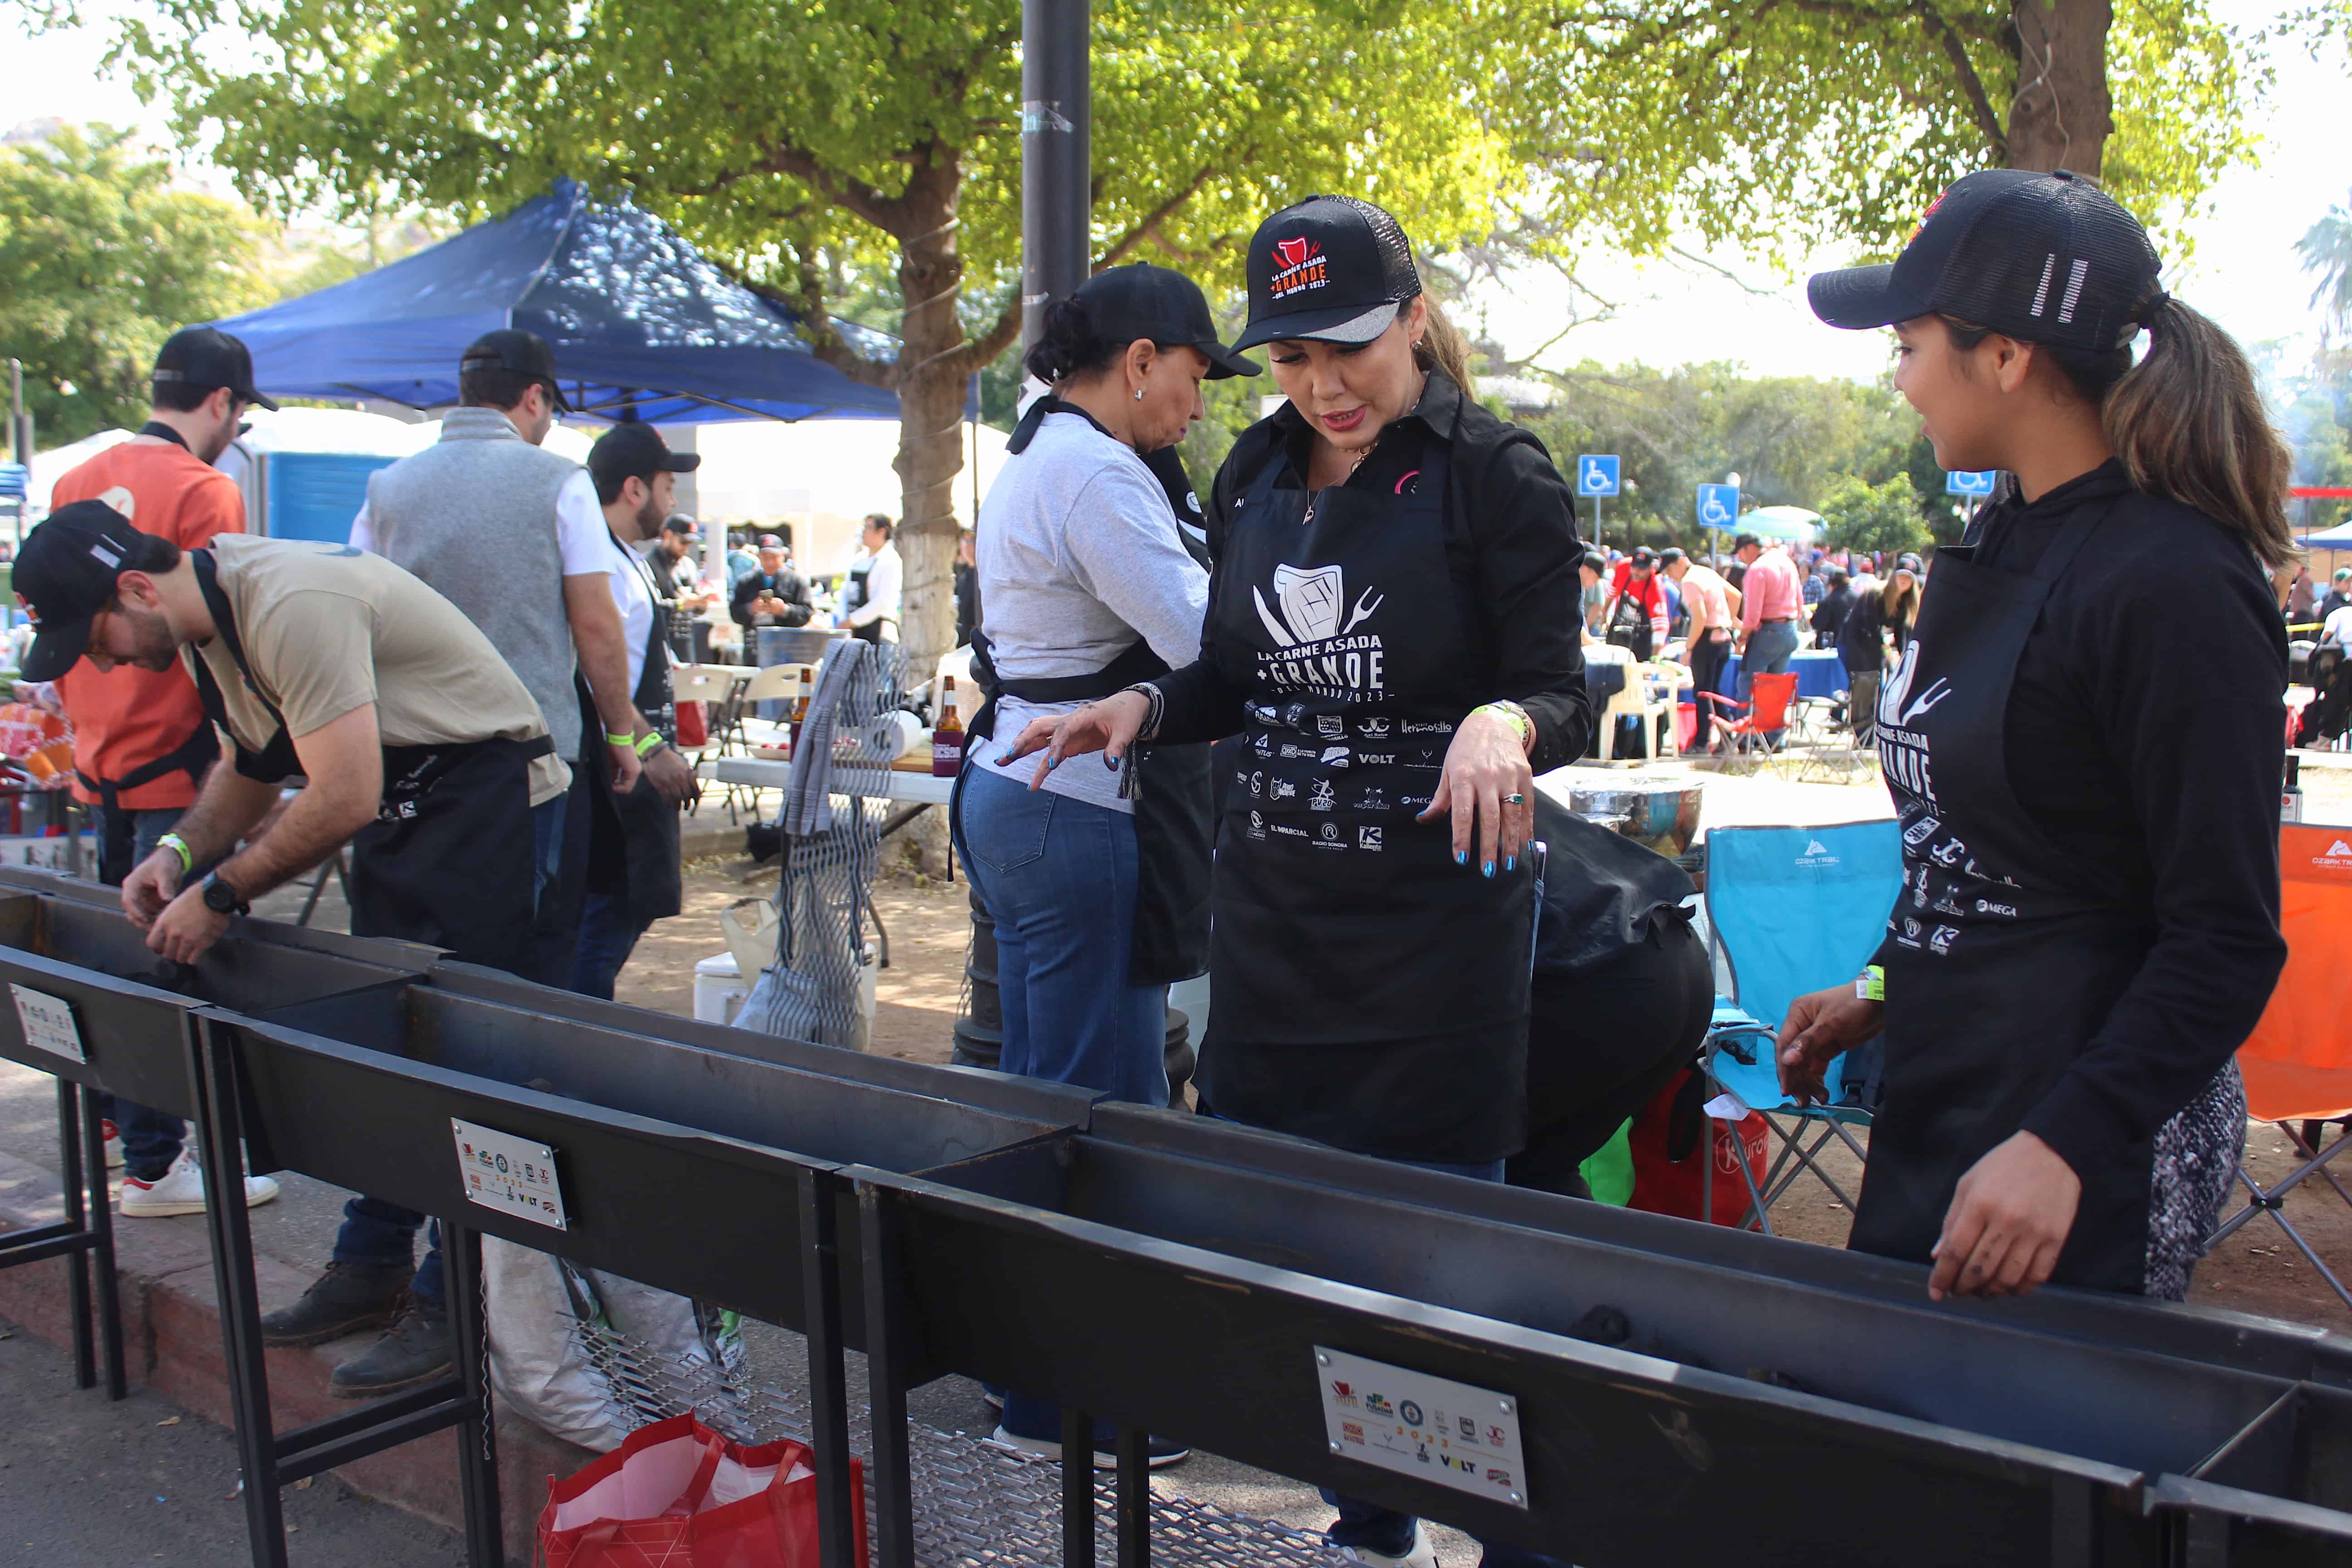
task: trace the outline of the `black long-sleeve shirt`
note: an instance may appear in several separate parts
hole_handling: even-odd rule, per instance
[[[2023,1123],[2082,1173],[2107,1169],[2125,1145],[2152,1136],[2224,1067],[2260,1018],[2284,961],[2277,846],[2286,661],[2284,634],[2268,577],[2240,537],[2190,507],[2132,491],[2114,461],[2026,503],[2013,500],[1989,508],[1976,534],[1980,564],[2030,574],[2069,512],[2084,500],[2116,495],[2116,510],[2055,584],[2017,666],[2003,731],[2010,787],[2023,809],[2085,868],[2085,894],[2147,910],[2153,939],[2138,972],[2089,1043]]]
[[[1528,711],[1537,731],[1530,763],[1538,774],[1580,757],[1591,730],[1591,710],[1583,678],[1580,559],[1571,494],[1539,440],[1470,401],[1443,372],[1432,372],[1417,407],[1391,425],[1370,457],[1345,482],[1387,494],[1421,464],[1426,443],[1439,439],[1451,445],[1451,479],[1445,503],[1446,554],[1470,635],[1491,671],[1491,699],[1515,700]],[[1278,452],[1285,465],[1278,485],[1302,490],[1315,433],[1295,408],[1286,404],[1239,437],[1214,481],[1206,521],[1214,559],[1201,658],[1157,681],[1165,700],[1160,738],[1171,743],[1216,740],[1241,731],[1248,691],[1220,659],[1215,633],[1226,531],[1236,501],[1269,458]]]

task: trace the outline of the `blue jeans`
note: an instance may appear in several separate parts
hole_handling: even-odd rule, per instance
[[[565,989],[578,994],[612,1001],[617,977],[646,928],[631,920],[626,898],[591,889],[585,894],[572,971]]]
[[[121,1139],[125,1174],[143,1182],[158,1182],[170,1169],[185,1147],[186,1127],[183,1119],[168,1112],[100,1094],[100,1115],[114,1121]],[[130,867],[103,868],[120,874],[105,878],[110,885],[116,885],[157,849],[161,837],[175,826],[183,814],[181,807],[131,811],[134,843],[133,858]],[[103,806],[93,803],[88,808],[96,838],[103,845],[107,834],[107,814]]]
[[[1759,673],[1786,673],[1800,640],[1793,621],[1761,625],[1748,636],[1741,670],[1741,699],[1752,700],[1752,678]],[[1772,743],[1778,745],[1785,731],[1778,730],[1769,732]]]
[[[368,1195],[348,1199],[331,1256],[338,1262],[371,1267],[405,1266],[415,1256],[415,1235],[426,1215]],[[568,793],[531,809],[534,847],[534,897],[542,899],[557,878],[560,865]],[[414,1278],[412,1289],[419,1301],[438,1310],[445,1301],[444,1266],[436,1225],[429,1232],[425,1255]]]
[[[975,766],[965,779],[957,844],[972,881],[996,924],[1003,1036],[1001,1071],[1090,1088],[1116,1099],[1156,1106],[1167,1104],[1165,986],[1133,985],[1129,977],[1138,880],[1138,855],[1133,820],[1127,814],[1020,784]],[[1066,765],[1100,765],[1089,757]]]

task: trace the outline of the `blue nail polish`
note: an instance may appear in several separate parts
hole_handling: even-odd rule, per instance
[[[1516,864],[1516,856],[1506,857],[1504,869],[1507,873],[1515,869]]]
[[[1002,766],[1010,765],[1014,760],[1013,755],[1009,750],[1001,753],[996,760],[996,765]]]
[[[1495,866],[1492,860],[1483,862],[1483,875],[1490,879],[1495,874]]]
[[[1057,769],[1063,759],[1055,758],[1048,761],[1048,772]]]
[[[1106,753],[1104,757],[1104,764],[1108,770],[1116,772],[1119,766],[1118,760]]]
[[[1467,858],[1465,852],[1457,849],[1454,855],[1457,865],[1465,865]]]

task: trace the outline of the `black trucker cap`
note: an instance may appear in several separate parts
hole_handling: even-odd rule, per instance
[[[698,453],[672,451],[652,425],[634,420],[616,424],[597,439],[590,450],[586,467],[600,485],[634,476],[649,481],[656,472],[687,473],[698,468],[701,458]]]
[[[464,351],[459,365],[461,374],[499,369],[541,382],[547,385],[557,412],[572,412],[557,381],[555,359],[551,346],[543,338],[525,329],[496,329],[480,336]]]
[[[1235,347],[1245,348],[1282,339],[1364,342],[1387,331],[1402,304],[1423,292],[1406,235],[1392,216],[1375,205],[1353,197],[1315,195],[1273,215],[1255,232],[1245,258],[1250,319]]]
[[[240,400],[276,412],[279,405],[255,388],[251,355],[246,345],[236,337],[212,327],[187,327],[173,333],[160,349],[150,378],[153,385],[183,384],[208,390],[226,386]]]
[[[1814,314],[1830,325],[1849,329],[1880,328],[1930,313],[1945,314],[2021,340],[2102,353],[2125,345],[2166,296],[2157,281],[2161,264],[2141,225],[2101,189],[2066,170],[2047,173],[2003,169],[1966,174],[1937,199],[1895,263],[1813,274],[1807,288]]]
[[[145,538],[121,512],[98,500],[77,501],[57,510],[26,536],[13,568],[12,587],[36,626],[36,635],[19,673],[27,681],[53,681],[70,670],[85,653],[92,621],[113,600],[119,578]]]
[[[1211,361],[1208,380],[1259,374],[1264,368],[1221,344],[1205,295],[1190,279],[1178,272],[1147,263],[1135,263],[1106,269],[1090,277],[1074,291],[1073,299],[1085,306],[1097,337],[1109,342],[1130,342],[1141,338],[1161,346],[1191,346]]]

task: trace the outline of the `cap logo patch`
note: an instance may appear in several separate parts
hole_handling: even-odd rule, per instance
[[[1276,241],[1273,251],[1279,267],[1269,282],[1269,296],[1276,301],[1303,291],[1328,285],[1328,263],[1318,244],[1302,237]]]
[[[2062,298],[2056,321],[2062,324],[2072,323],[2075,308],[2085,283],[2089,263],[2087,259],[2076,259],[2071,265],[2068,283]]]
[[[110,568],[120,568],[121,557],[103,543],[93,542],[89,547],[90,555]]]
[[[2036,319],[2041,318],[2045,308],[2049,288],[2054,268],[2055,254],[2047,252],[2029,315]]]
[[[17,604],[26,615],[37,632],[39,628],[41,617],[37,608],[20,593],[15,596]]]
[[[1916,240],[1927,223],[1940,207],[1948,194],[1948,189],[1935,199],[1921,215],[1919,223],[1906,241],[1906,245]]]

